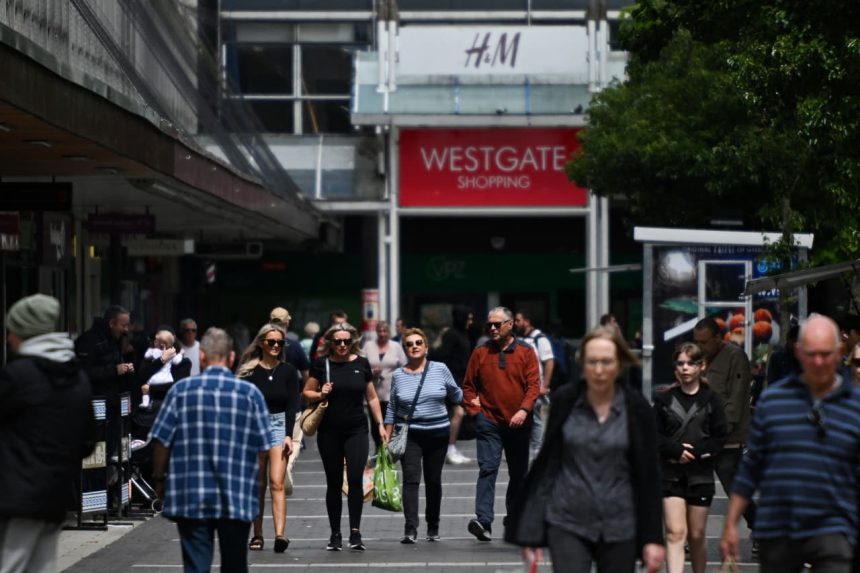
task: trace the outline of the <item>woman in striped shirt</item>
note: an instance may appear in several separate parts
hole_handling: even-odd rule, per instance
[[[447,367],[442,363],[427,360],[428,339],[421,329],[413,328],[406,331],[402,337],[402,344],[409,363],[393,373],[390,402],[384,419],[389,436],[395,423],[405,423],[415,402],[414,412],[410,418],[406,451],[401,461],[403,477],[403,504],[405,519],[404,535],[400,541],[405,544],[414,544],[417,539],[418,517],[418,494],[422,470],[425,478],[427,541],[439,540],[439,524],[442,493],[441,474],[446,455],[450,425],[446,404],[458,404],[462,402],[463,394]]]

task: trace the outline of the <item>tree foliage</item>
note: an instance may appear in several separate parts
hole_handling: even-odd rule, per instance
[[[596,97],[589,110],[589,128],[582,135],[582,150],[567,167],[570,178],[602,195],[626,195],[630,200],[632,221],[696,227],[722,215],[741,215],[750,228],[777,228],[786,232],[816,232],[816,255],[821,262],[860,254],[860,3],[855,0],[639,0],[622,25],[622,43],[629,52],[628,81],[608,88]]]

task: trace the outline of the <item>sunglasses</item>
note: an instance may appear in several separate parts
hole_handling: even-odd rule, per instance
[[[489,321],[485,323],[486,328],[489,330],[494,328],[498,330],[499,329],[505,324],[508,322],[512,322],[510,320],[507,320],[503,321]]]
[[[851,361],[851,365],[853,365],[855,367],[860,367],[860,358],[853,358]]]
[[[263,342],[270,347],[283,347],[285,344],[285,340],[283,339],[265,339]]]
[[[185,332],[197,332],[197,329],[195,328],[183,328],[182,331]]]
[[[827,431],[820,406],[813,406],[807,417],[808,421],[815,425],[817,428],[817,436],[819,440],[825,439]]]
[[[424,343],[423,339],[418,339],[414,341],[408,341],[404,342],[404,347],[408,349],[408,348],[417,347],[421,347],[425,344]]]
[[[331,344],[334,346],[347,346],[351,344],[352,342],[351,337],[350,339],[336,338],[331,340]]]
[[[681,368],[685,366],[699,366],[703,363],[700,361],[685,361],[679,360],[674,363],[677,368]]]

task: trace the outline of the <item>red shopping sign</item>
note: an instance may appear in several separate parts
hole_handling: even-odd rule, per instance
[[[403,129],[400,134],[400,205],[405,207],[452,206],[586,206],[588,201],[587,191],[568,180],[564,170],[565,164],[579,147],[576,128],[524,128],[520,129]]]

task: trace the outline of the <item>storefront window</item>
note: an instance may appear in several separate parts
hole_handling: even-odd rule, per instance
[[[334,133],[350,133],[352,129],[349,110],[349,99],[342,100],[303,100],[302,105],[302,113],[303,129],[305,134]]]
[[[243,94],[268,94],[289,95],[295,93],[293,89],[293,47],[289,44],[230,44],[227,50],[227,66],[228,76],[234,89]]]

